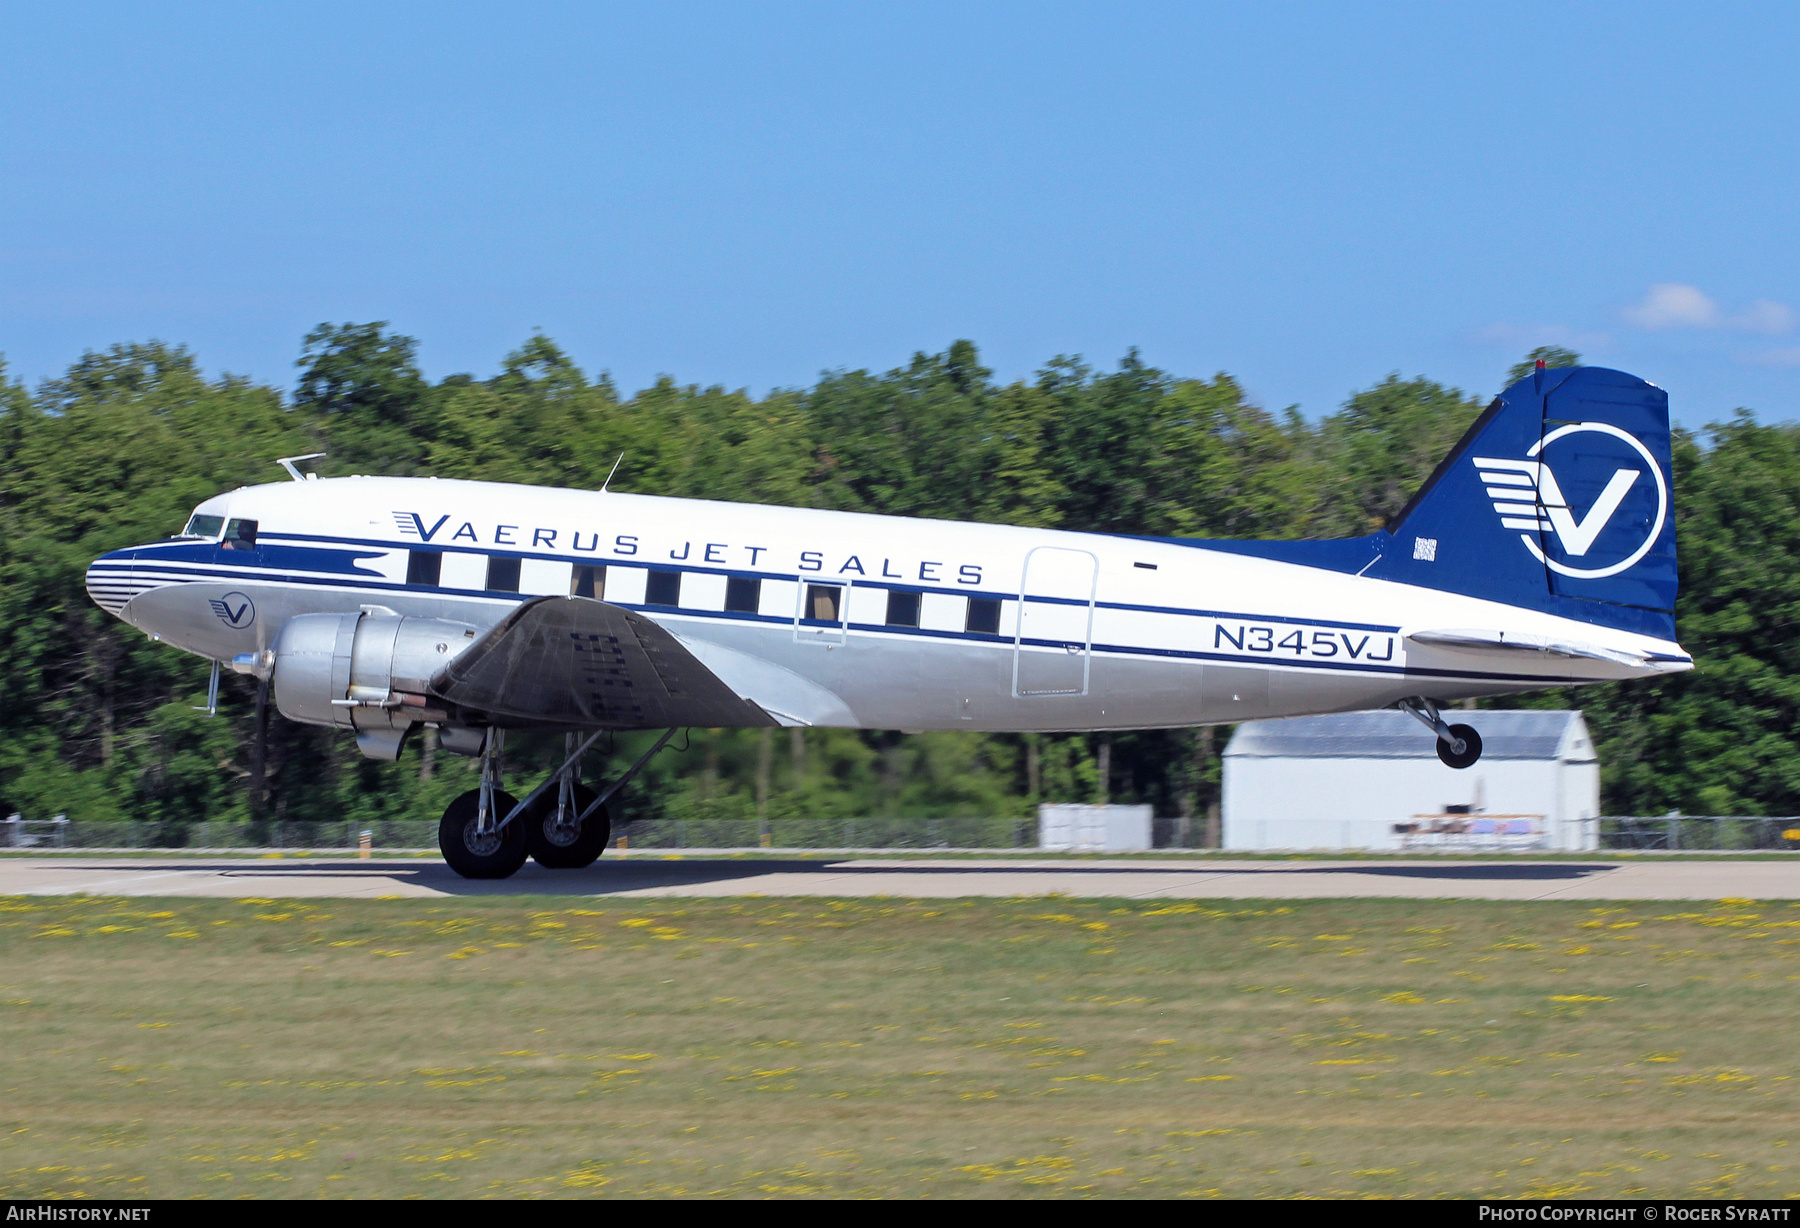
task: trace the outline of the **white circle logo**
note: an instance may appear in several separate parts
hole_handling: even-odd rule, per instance
[[[1584,432],[1598,433],[1622,440],[1644,460],[1654,481],[1657,495],[1657,510],[1644,541],[1624,559],[1607,566],[1588,569],[1576,568],[1548,557],[1529,533],[1521,535],[1528,549],[1551,570],[1571,578],[1596,579],[1616,575],[1632,567],[1646,555],[1659,536],[1668,515],[1668,488],[1661,467],[1646,446],[1631,434],[1611,424],[1587,422],[1570,424],[1560,427],[1546,435],[1526,453],[1529,457],[1537,458],[1548,445],[1569,435]],[[1594,527],[1593,535],[1597,536],[1605,527],[1604,523]],[[1565,533],[1560,523],[1557,527],[1559,538]],[[1558,508],[1566,516],[1572,516],[1572,511]],[[1591,509],[1589,515],[1594,516],[1600,509]],[[1611,509],[1604,514],[1610,521]]]

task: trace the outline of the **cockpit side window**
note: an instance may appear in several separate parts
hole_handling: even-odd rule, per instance
[[[222,545],[224,549],[233,550],[251,551],[256,549],[256,541],[258,521],[251,519],[239,519],[233,518],[227,525]]]
[[[225,522],[223,516],[199,514],[192,515],[184,530],[177,536],[187,538],[198,538],[213,540],[217,538]]]

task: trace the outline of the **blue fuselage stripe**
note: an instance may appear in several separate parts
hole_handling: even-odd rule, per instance
[[[859,586],[901,591],[998,600],[1023,600],[1031,604],[1085,606],[1091,603],[1084,600],[1005,591],[962,586],[935,586],[883,582],[878,584],[851,577],[833,577],[823,573],[754,571],[701,566],[670,567],[635,561],[629,557],[591,556],[496,549],[467,550],[400,542],[293,534],[264,533],[261,540],[303,542],[327,547],[463,553],[586,565],[599,564],[750,579]],[[1176,616],[1235,620],[1382,633],[1398,633],[1399,626],[1221,610],[1106,601],[1094,601],[1095,608]],[[407,586],[404,591],[466,591]],[[143,557],[143,551],[151,548],[139,548],[138,568],[154,561]],[[239,578],[253,578],[260,573],[238,572]],[[396,587],[391,582],[381,581],[385,587]]]
[[[97,560],[91,571],[129,570],[168,578],[168,582],[230,581],[301,585],[375,592],[516,603],[538,595],[447,588],[339,575],[210,568],[140,559]],[[1416,676],[1557,685],[1566,679],[1536,675],[1382,665],[1362,661],[1290,660],[1274,657],[1096,642],[1090,651],[1109,656],[1131,656],[1381,675]],[[707,622],[729,622],[907,636],[1004,646],[1016,643],[1011,636],[866,623],[798,623],[790,616],[707,610],[612,601],[621,608]],[[1217,619],[1229,618],[1388,633],[1399,629],[1385,626],[1106,603],[1097,603],[1103,608]],[[715,570],[709,573],[791,581],[795,577],[781,573],[729,572]],[[1027,647],[1064,648],[1069,641],[1026,638],[1015,641]],[[343,539],[309,539],[343,545]],[[959,590],[923,590],[955,593]]]

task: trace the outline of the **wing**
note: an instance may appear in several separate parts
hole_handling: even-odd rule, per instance
[[[529,723],[592,728],[746,727],[778,724],[761,707],[740,697],[657,623],[619,607],[588,598],[551,596],[527,600],[431,679],[430,693],[453,705]]]

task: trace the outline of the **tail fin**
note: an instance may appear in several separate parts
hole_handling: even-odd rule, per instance
[[[1634,376],[1601,367],[1539,370],[1508,388],[1483,413],[1383,534],[1390,542],[1363,575],[1465,594],[1673,640],[1677,577],[1669,418],[1666,392]]]

